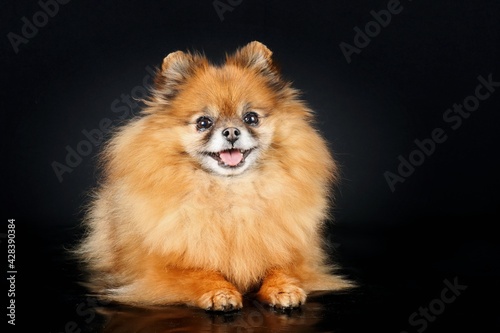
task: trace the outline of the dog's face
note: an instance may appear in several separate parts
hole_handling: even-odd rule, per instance
[[[168,115],[179,124],[177,132],[185,153],[189,154],[202,168],[208,172],[223,176],[233,176],[241,174],[257,165],[260,159],[271,145],[276,127],[284,118],[279,106],[285,95],[293,92],[279,77],[270,60],[271,52],[262,44],[253,42],[227,58],[225,64],[221,66],[210,65],[203,56],[186,54],[178,51],[167,56],[163,62],[162,75],[158,79],[154,97],[168,105]]]
[[[271,124],[265,124],[268,116],[268,111],[261,107],[254,107],[254,104],[246,99],[229,106],[230,112],[221,112],[221,108],[226,107],[217,103],[204,107],[201,112],[196,112],[190,119],[183,142],[185,150],[199,162],[205,170],[221,175],[238,175],[254,165],[262,152],[268,148],[272,137],[273,131]],[[225,96],[221,99],[229,98]]]

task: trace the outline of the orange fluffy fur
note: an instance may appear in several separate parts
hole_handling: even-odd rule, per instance
[[[255,291],[260,301],[279,307],[297,307],[305,301],[307,293],[316,290],[337,290],[352,286],[350,282],[335,274],[323,249],[322,233],[331,203],[331,188],[337,178],[337,167],[324,140],[312,126],[312,112],[298,97],[297,91],[281,79],[271,59],[271,52],[259,42],[252,42],[226,58],[225,65],[213,66],[201,55],[177,51],[166,57],[156,79],[152,94],[142,116],[119,128],[102,153],[103,179],[91,202],[85,223],[89,231],[77,251],[91,273],[89,281],[91,287],[100,297],[123,303],[136,305],[185,304],[213,310],[229,310],[241,308],[243,294]],[[259,130],[260,136],[269,138],[269,146],[261,152],[258,161],[241,175],[223,176],[207,172],[186,149],[197,134],[190,122],[194,114],[209,106],[216,110],[218,118],[230,121],[238,117],[236,111],[241,102],[251,103],[267,113]]]

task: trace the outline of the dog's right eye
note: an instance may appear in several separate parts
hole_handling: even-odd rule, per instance
[[[199,117],[196,122],[196,126],[198,131],[204,131],[208,129],[213,125],[213,121],[210,118],[206,117]]]

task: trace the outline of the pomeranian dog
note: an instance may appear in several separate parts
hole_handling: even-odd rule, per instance
[[[298,307],[305,302],[308,293],[317,290],[338,290],[350,287],[352,283],[335,272],[337,267],[331,263],[325,250],[322,235],[332,201],[332,187],[339,176],[337,167],[325,141],[313,126],[313,113],[299,97],[299,92],[281,77],[271,58],[272,52],[260,42],[254,41],[227,56],[223,65],[213,65],[201,54],[176,51],[165,57],[155,79],[151,94],[141,115],[116,130],[101,154],[103,178],[92,197],[84,223],[87,231],[77,250],[79,256],[88,268],[90,288],[103,299],[131,305],[144,306],[171,304],[184,304],[214,311],[228,311],[242,308],[242,295],[253,293],[259,301],[280,308]]]

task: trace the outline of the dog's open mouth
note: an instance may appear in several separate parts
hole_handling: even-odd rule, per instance
[[[235,168],[240,166],[244,164],[246,157],[250,154],[253,149],[244,150],[240,149],[229,149],[225,150],[215,153],[209,153],[209,155],[217,161],[218,161],[219,165],[224,167]]]

